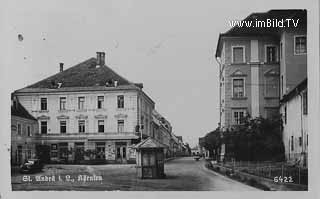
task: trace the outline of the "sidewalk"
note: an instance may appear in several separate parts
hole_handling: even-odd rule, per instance
[[[304,191],[308,190],[308,186],[306,185],[295,184],[293,183],[276,182],[272,179],[247,173],[242,171],[238,168],[234,169],[234,168],[227,167],[220,164],[212,164],[207,162],[207,168],[224,175],[228,177],[258,188],[263,190],[278,191]]]

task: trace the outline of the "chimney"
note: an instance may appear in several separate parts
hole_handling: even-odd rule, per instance
[[[60,63],[60,72],[64,71],[63,70],[64,63]]]
[[[97,65],[102,66],[106,65],[105,64],[105,52],[97,52]]]

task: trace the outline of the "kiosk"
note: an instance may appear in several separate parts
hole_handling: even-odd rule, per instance
[[[140,179],[157,178],[163,178],[165,177],[164,170],[164,148],[166,148],[167,147],[156,140],[150,137],[145,140],[142,141],[135,146],[134,147],[136,150],[136,161],[137,177],[142,178]]]

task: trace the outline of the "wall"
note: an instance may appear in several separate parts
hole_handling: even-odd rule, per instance
[[[303,164],[303,157],[301,153],[304,152],[308,153],[307,148],[307,139],[308,134],[307,123],[307,115],[303,115],[301,105],[302,107],[302,100],[300,95],[297,95],[287,102],[281,105],[281,111],[284,116],[284,107],[287,106],[287,122],[283,124],[283,141],[285,148],[286,161],[293,162],[300,159],[300,163]],[[291,143],[292,137],[293,135],[294,150],[291,150]],[[299,137],[302,137],[302,145],[299,145]]]
[[[33,158],[36,156],[35,152],[34,135],[38,133],[38,125],[37,121],[15,116],[11,116],[11,163],[14,164],[20,164],[24,162],[27,158]],[[18,146],[22,146],[22,156],[20,161],[17,161],[17,156]],[[31,136],[28,136],[27,131],[27,126],[31,126],[30,127]],[[22,125],[21,126],[21,135],[18,134],[18,124]],[[29,157],[28,157],[27,152],[29,149],[31,153]]]
[[[285,94],[289,92],[307,77],[307,54],[299,55],[295,55],[294,52],[294,36],[297,35],[306,35],[306,30],[286,30],[288,31],[282,33],[281,40],[283,44],[283,59],[281,62],[281,74],[279,74],[284,76],[283,90],[285,92],[282,94]]]
[[[79,92],[57,93],[25,95],[19,95],[18,97],[21,104],[36,118],[43,116],[49,116],[48,125],[48,134],[55,134],[60,133],[60,126],[58,116],[68,116],[67,123],[67,133],[78,133],[78,120],[76,117],[81,115],[89,117],[86,121],[86,133],[97,133],[97,123],[98,119],[94,116],[106,116],[105,121],[105,132],[116,133],[117,131],[117,119],[125,119],[124,126],[124,132],[135,132],[135,127],[137,124],[137,92],[133,91],[118,91],[116,92]],[[40,97],[47,97],[48,111],[40,111]],[[124,95],[124,109],[117,109],[117,95]],[[78,97],[82,96],[85,96],[85,110],[78,110]],[[104,96],[104,109],[97,109],[97,96]],[[60,110],[60,97],[66,97],[67,101],[66,106],[66,110]],[[39,122],[39,129],[40,127],[40,120]]]
[[[271,64],[265,63],[266,59],[266,45],[275,45],[279,53],[279,42],[277,39],[270,37],[232,37],[230,38],[224,38],[220,67],[222,70],[222,76],[220,77],[221,89],[221,125],[227,127],[232,125],[232,109],[239,108],[246,109],[251,116],[259,116],[266,117],[265,108],[268,107],[279,108],[279,98],[265,98],[265,74],[271,71],[276,73],[279,78],[279,64],[275,63]],[[232,81],[233,77],[245,77],[245,97],[240,99],[232,99]],[[232,64],[232,46],[245,46],[245,63],[239,64]]]

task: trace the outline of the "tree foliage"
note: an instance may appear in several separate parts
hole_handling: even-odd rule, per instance
[[[225,156],[230,158],[234,158],[237,160],[262,161],[270,160],[273,161],[280,161],[284,160],[284,146],[282,141],[281,126],[282,126],[281,121],[279,116],[273,119],[265,119],[260,117],[252,119],[250,117],[246,117],[243,125],[235,126],[231,128],[226,131],[222,132],[218,129],[208,133],[204,138],[204,146],[207,150],[212,151],[219,151],[222,143],[225,144],[226,150]]]

